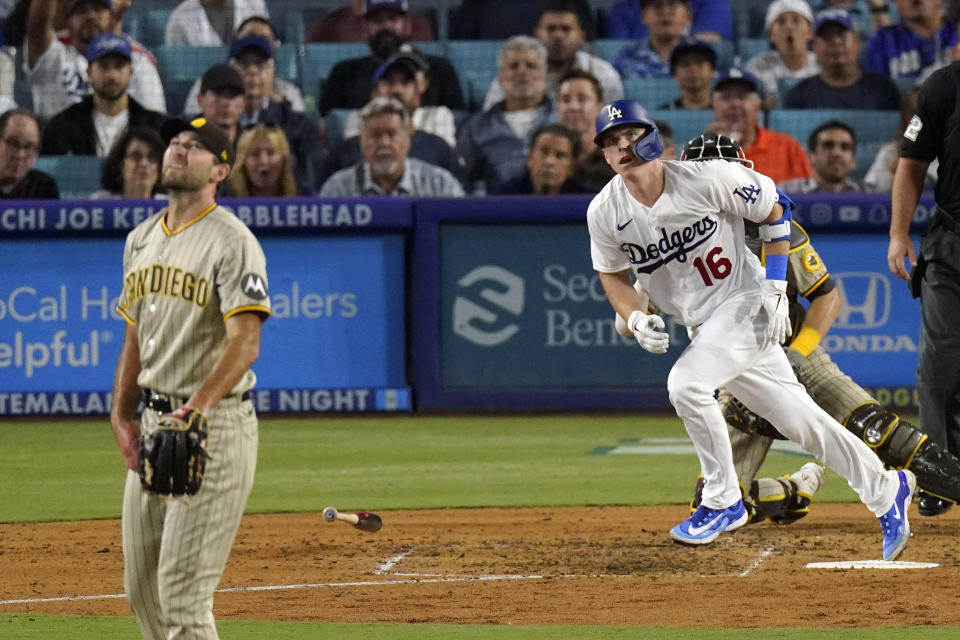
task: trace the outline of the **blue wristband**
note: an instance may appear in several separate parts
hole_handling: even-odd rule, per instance
[[[776,254],[772,255],[766,255],[765,259],[766,277],[767,280],[786,280],[786,276],[788,261],[788,256],[784,254]]]

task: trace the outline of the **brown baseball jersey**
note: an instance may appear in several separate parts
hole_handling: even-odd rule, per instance
[[[177,397],[189,397],[212,369],[227,344],[224,320],[237,313],[251,311],[268,315],[270,311],[264,253],[253,233],[231,212],[215,204],[189,223],[173,232],[165,224],[165,210],[138,225],[127,237],[123,261],[124,284],[118,310],[128,321],[136,325],[142,367],[138,379],[139,386]],[[248,370],[228,395],[249,391],[255,384],[255,374]]]

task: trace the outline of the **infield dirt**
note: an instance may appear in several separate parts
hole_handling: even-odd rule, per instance
[[[320,513],[245,516],[220,588],[214,603],[217,618],[323,622],[653,625],[729,627],[848,627],[918,625],[960,625],[955,586],[960,582],[960,508],[932,520],[910,512],[914,536],[901,560],[940,563],[935,569],[807,570],[806,563],[878,559],[880,554],[880,530],[876,519],[860,504],[815,504],[810,516],[790,526],[753,525],[699,549],[672,544],[667,531],[687,514],[683,506],[440,510],[381,512],[384,529],[374,534],[361,532],[343,523],[326,523]],[[0,525],[0,611],[97,615],[131,615],[128,605],[122,594],[122,557],[119,520]]]

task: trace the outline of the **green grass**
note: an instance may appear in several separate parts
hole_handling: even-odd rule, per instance
[[[345,510],[360,508],[380,510],[451,507],[676,504],[688,502],[699,468],[694,454],[648,455],[598,455],[590,452],[631,439],[686,437],[679,419],[667,416],[536,415],[532,416],[400,417],[321,417],[263,420],[257,477],[247,512],[318,511],[329,504]],[[0,422],[0,486],[7,488],[0,500],[0,522],[45,521],[118,517],[125,470],[107,420],[73,422]],[[960,634],[959,628],[851,629],[828,631],[764,629],[750,630],[596,626],[526,627],[483,625],[347,625],[218,620],[223,637],[232,639],[329,640],[336,638],[406,640],[460,640],[668,638],[682,640],[827,639],[882,640],[955,638]],[[139,638],[133,618],[55,616],[0,613],[0,638],[78,640]],[[826,487],[817,495],[817,501],[856,501],[856,495],[834,473],[828,472]],[[805,460],[797,456],[774,453],[768,457],[765,474],[778,475],[796,470]]]
[[[826,630],[794,629],[725,629],[601,626],[570,626],[414,625],[371,625],[347,624],[281,623],[268,621],[217,621],[221,637],[231,640],[339,640],[346,638],[353,640],[505,640],[610,640],[633,639],[656,640],[834,640],[932,640],[956,638],[957,628],[910,628],[907,636],[903,628],[885,628]],[[7,640],[101,640],[106,637],[115,640],[140,638],[133,618],[89,617],[0,614],[0,636]]]
[[[535,416],[402,417],[341,417],[262,420],[257,478],[247,512],[317,511],[330,504],[339,508],[394,509],[536,505],[633,505],[687,502],[699,470],[695,455],[590,455],[595,448],[620,444],[621,438],[686,437],[680,421],[673,417],[539,415]],[[0,470],[0,486],[17,488],[0,501],[0,522],[37,521],[119,517],[124,467],[107,421],[75,422],[9,422],[0,424],[0,449],[5,455]],[[817,501],[852,501],[857,499],[844,482],[831,474]],[[803,460],[794,456],[771,454],[765,471],[776,475],[796,470]]]

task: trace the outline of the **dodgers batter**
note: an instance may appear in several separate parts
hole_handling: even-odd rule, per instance
[[[662,318],[642,311],[630,277],[631,272],[658,307],[687,328],[692,339],[670,371],[667,382],[668,394],[696,449],[705,480],[701,504],[689,518],[671,529],[671,537],[681,544],[702,545],[747,523],[725,421],[713,392],[724,386],[755,413],[784,428],[783,433],[844,477],[868,508],[878,516],[883,534],[882,558],[889,561],[901,555],[910,535],[907,513],[916,484],[911,471],[887,471],[868,447],[816,405],[796,379],[779,344],[790,332],[785,280],[791,223],[790,207],[781,205],[773,181],[737,163],[661,161],[663,146],[652,118],[640,104],[622,99],[603,106],[597,118],[595,142],[617,175],[594,198],[587,211],[592,260],[608,299],[646,351],[665,354],[669,341]],[[743,219],[760,223],[766,258],[766,270],[745,245]]]
[[[145,640],[212,640],[218,637],[212,612],[213,594],[224,568],[254,480],[258,443],[258,423],[249,392],[256,380],[250,368],[258,354],[262,323],[270,313],[264,253],[255,237],[239,219],[215,202],[217,187],[230,173],[235,150],[225,132],[202,118],[191,121],[165,120],[160,133],[168,143],[162,166],[162,179],[170,194],[169,207],[137,226],[127,237],[123,259],[124,289],[117,309],[128,322],[115,376],[111,424],[128,469],[123,500],[124,587]],[[195,496],[183,498],[162,497],[142,490],[137,468],[137,443],[141,428],[146,434],[156,428],[158,416],[184,405],[207,415],[209,423],[207,447],[210,456],[202,486]],[[138,428],[135,413],[142,397],[144,408]]]

